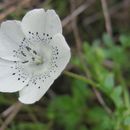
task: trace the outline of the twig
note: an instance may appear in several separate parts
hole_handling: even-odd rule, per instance
[[[17,0],[9,0],[6,2],[5,0],[5,2],[0,4],[0,9],[2,9],[0,10],[5,9],[12,5],[17,4],[15,3],[19,1]]]
[[[15,109],[15,104],[12,105],[3,112],[2,112],[1,116],[5,118],[6,117]]]
[[[30,0],[23,0],[19,2],[17,6],[15,5],[12,6],[7,9],[7,10],[0,14],[0,21],[1,21],[5,18],[10,14],[16,11],[17,9],[22,7],[26,5],[32,1]]]
[[[111,20],[109,14],[106,0],[101,0],[102,7],[105,20],[105,24],[106,28],[108,34],[112,37],[112,29]]]
[[[65,26],[73,19],[84,11],[90,6],[94,3],[95,0],[91,0],[88,4],[87,2],[82,5],[75,10],[72,14],[68,16],[64,19],[62,21],[63,28]]]
[[[93,87],[93,90],[99,102],[103,107],[107,113],[111,115],[112,112],[110,108],[108,107],[103,99],[102,95],[101,94],[97,89]]]
[[[89,80],[91,78],[90,73],[87,68],[84,62],[84,58],[82,53],[81,52],[81,48],[82,42],[79,34],[80,34],[78,29],[77,22],[77,17],[76,17],[72,19],[72,28],[76,42],[77,49],[81,62],[84,67],[83,67],[87,78],[88,76]],[[111,111],[108,106],[107,106],[100,93],[95,87],[93,83],[92,86],[92,87],[95,94],[100,104],[101,104],[108,114],[111,114]],[[71,12],[73,12],[75,10],[76,6],[76,1],[74,0],[70,0],[71,8]]]
[[[2,13],[0,15],[0,21],[1,21],[5,18],[10,14],[16,10],[16,7],[15,6],[11,6],[11,7]]]
[[[79,56],[80,58],[80,60],[82,64],[83,68],[85,71],[85,72],[89,72],[88,71],[86,67],[86,65],[84,61],[84,58],[81,52],[81,47],[82,43],[79,30],[77,24],[77,16],[75,16],[72,20],[71,18],[72,23],[70,24],[72,24],[72,28],[74,35],[76,44],[76,48]],[[74,0],[70,0],[71,7],[71,11],[72,15],[74,11],[75,12],[76,5],[76,1]],[[90,73],[87,73],[87,77],[89,74]],[[89,3],[88,4],[90,7]]]
[[[93,23],[102,17],[102,12],[99,12],[95,14],[88,17],[84,20],[84,24],[87,25],[89,25]],[[118,10],[122,8],[123,6],[122,7],[123,2],[119,2],[121,3],[115,5],[108,10],[110,15],[111,15],[117,11]]]
[[[1,127],[0,126],[0,130],[5,130],[7,127],[11,122],[19,111],[23,105],[22,103],[18,102],[15,104],[15,107],[11,114],[9,115],[3,123]]]
[[[77,23],[77,17],[75,17],[70,21],[72,21],[71,25],[72,23],[72,28],[74,35],[76,43],[76,47],[79,54],[81,51],[81,46],[82,42],[80,37],[78,28]],[[71,6],[71,13],[73,13],[76,7],[76,4],[75,6],[76,2],[75,0],[70,0]]]
[[[52,98],[56,97],[56,93],[51,89],[49,90],[47,91],[49,92],[47,92],[50,97],[51,98]]]

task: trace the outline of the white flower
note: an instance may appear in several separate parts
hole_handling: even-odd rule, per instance
[[[50,10],[44,11],[44,9],[35,9],[28,12],[23,18],[21,22],[20,21],[12,20],[1,23],[0,34],[0,92],[14,92],[19,91],[19,100],[23,103],[27,104],[31,104],[37,101],[42,97],[52,84],[54,81],[61,73],[66,66],[70,59],[71,54],[70,53],[70,49],[65,40],[62,34],[62,29],[61,22],[58,16],[54,10]]]

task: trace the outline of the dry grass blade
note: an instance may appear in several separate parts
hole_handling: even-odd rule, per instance
[[[102,7],[105,20],[106,29],[108,34],[112,37],[112,28],[111,21],[108,9],[106,0],[101,0]]]
[[[91,2],[87,3],[89,2],[87,2],[83,4],[79,7],[77,9],[76,8],[74,12],[73,10],[73,13],[65,18],[63,21],[62,19],[62,23],[63,27],[65,26],[73,19],[84,11],[90,6],[94,3],[95,0],[91,0]]]
[[[10,7],[0,14],[0,21],[4,21],[2,20],[4,19],[10,14],[14,12],[18,9],[21,8],[26,5],[30,3],[32,1],[30,0],[23,0],[19,2],[17,6],[15,5],[10,6]]]
[[[21,108],[23,105],[22,103],[18,102],[15,104],[15,106],[13,110],[6,119],[3,123],[1,127],[0,126],[0,130],[5,130],[7,127],[12,121]]]

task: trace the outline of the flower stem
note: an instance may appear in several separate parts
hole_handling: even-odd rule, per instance
[[[86,83],[93,86],[94,87],[99,87],[98,84],[97,84],[91,80],[86,78],[85,76],[82,76],[72,72],[66,71],[64,71],[64,74],[75,79],[77,79]]]

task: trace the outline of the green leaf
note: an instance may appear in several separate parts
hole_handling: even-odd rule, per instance
[[[110,95],[113,101],[117,107],[122,107],[123,103],[122,98],[122,94],[121,96],[122,92],[122,86],[119,86],[115,87],[111,93],[111,95]]]
[[[103,39],[102,37],[104,43],[106,46],[111,47],[114,45],[113,41],[109,35],[110,34],[104,33],[103,35]]]
[[[111,120],[111,119],[105,111],[104,109],[97,106],[96,106],[93,108],[89,109],[88,113],[87,117],[88,115],[88,119],[87,121],[91,126],[92,124],[92,130],[111,130],[113,126],[114,121]]]
[[[119,38],[120,41],[123,46],[123,47],[128,48],[126,47],[130,47],[130,36],[125,35],[121,35]]]
[[[46,127],[49,127],[45,124],[41,123],[30,123],[25,122],[17,124],[12,125],[12,126],[11,130],[45,130],[43,129],[47,130],[48,128]]]
[[[114,86],[114,74],[113,73],[109,73],[109,75],[108,73],[105,79],[104,78],[104,82],[103,86],[105,87],[106,91],[110,92],[110,90],[111,92]]]
[[[127,116],[124,121],[124,125],[130,125],[130,116]]]

